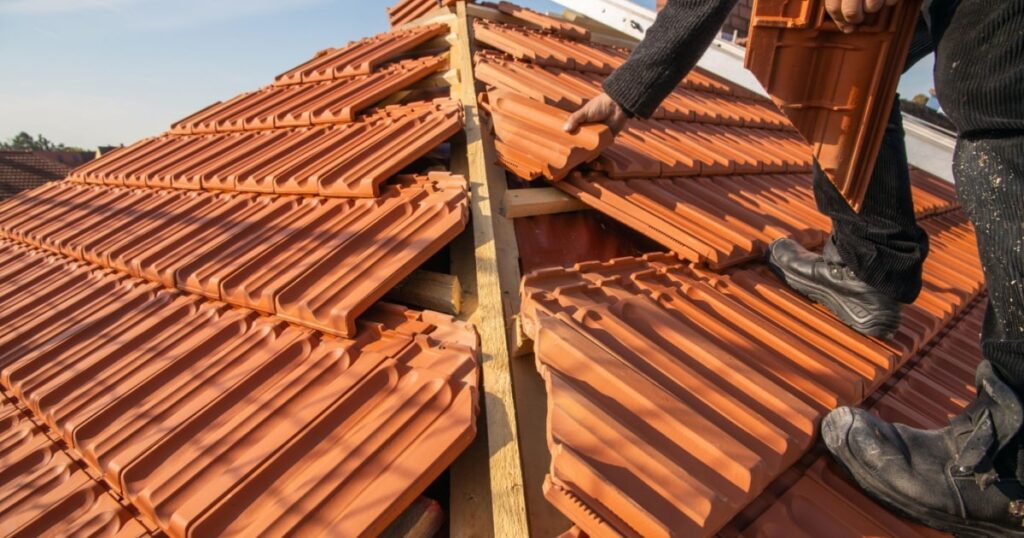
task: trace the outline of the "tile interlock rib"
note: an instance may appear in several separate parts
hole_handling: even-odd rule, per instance
[[[477,338],[472,328],[444,316],[379,305],[366,316],[355,339],[337,339],[248,310],[235,308],[4,240],[0,249],[4,285],[0,286],[0,312],[6,331],[0,342],[0,383],[115,492],[138,509],[144,519],[171,536],[302,532],[350,535],[379,532],[467,445],[475,433]]]
[[[221,133],[205,135],[165,135],[140,141],[111,156],[75,170],[68,176],[71,181],[103,185],[288,194],[313,194],[332,197],[376,197],[381,195],[381,184],[460,131],[463,124],[462,107],[450,99],[439,99],[432,102],[391,106],[344,125],[281,129],[252,133]]]
[[[465,228],[469,217],[465,179],[437,172],[429,177],[406,176],[373,199],[323,198],[101,186],[61,182],[10,200],[0,218],[0,236],[89,262],[147,280],[280,317],[333,335],[354,336],[356,328],[355,318]]]
[[[108,536],[120,538],[149,536],[149,530],[98,481],[81,469],[80,463],[68,455],[31,420],[28,415],[4,394],[0,394],[0,534],[13,537],[64,536]]]
[[[868,16],[855,33],[842,33],[826,12],[824,0],[801,0],[786,2],[758,0],[754,5],[745,63],[806,139],[813,142],[813,152],[825,172],[854,208],[859,209],[867,189],[896,93],[898,83],[921,9],[921,0],[900,2]]]
[[[866,338],[786,289],[760,263],[719,273],[681,263],[674,256],[658,255],[537,272],[523,279],[523,327],[534,340],[538,366],[549,390],[548,432],[553,458],[545,495],[588,534],[600,536],[615,533],[638,536],[709,535],[719,530],[811,446],[822,414],[839,405],[860,403],[982,291],[983,278],[976,259],[973,230],[961,214],[946,214],[923,221],[933,239],[933,251],[925,269],[925,289],[919,302],[905,309],[905,321],[890,343]]]

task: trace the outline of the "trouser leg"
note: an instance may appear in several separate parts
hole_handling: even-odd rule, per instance
[[[1024,135],[1004,138],[964,140],[958,142],[954,162],[958,196],[976,231],[979,251],[989,292],[989,306],[983,327],[982,340],[983,356],[992,362],[998,373],[1020,393],[1024,393]]]
[[[912,303],[920,293],[922,268],[929,247],[927,234],[916,224],[901,116],[897,99],[892,110],[869,186],[860,212],[854,211],[816,163],[814,167],[814,190],[819,211],[829,216],[833,222],[833,234],[840,257],[858,278],[887,296],[902,303]],[[932,51],[931,38],[924,22],[920,21],[912,43],[907,63],[908,68]]]
[[[936,82],[940,103],[961,134],[954,157],[954,172],[959,200],[975,227],[981,261],[989,292],[989,306],[982,332],[982,352],[998,373],[1020,394],[1024,394],[1024,106],[1024,3],[1016,1],[962,0],[958,2],[937,3],[932,15],[933,26],[944,27],[937,35],[936,60]]]

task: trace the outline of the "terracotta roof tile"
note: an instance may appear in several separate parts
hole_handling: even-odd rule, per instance
[[[566,38],[578,40],[590,40],[590,30],[563,20],[551,17],[506,1],[502,1],[497,4],[498,11],[512,16],[523,22]]]
[[[314,82],[289,85],[272,85],[254,92],[244,93],[228,101],[211,106],[174,124],[170,132],[174,134],[197,134],[252,131],[286,127],[300,127],[323,124],[347,123],[353,121],[357,114],[391,94],[447,67],[447,58],[439,56],[429,56],[424,58],[405,60],[385,67],[366,75],[338,78],[324,82]]]
[[[590,43],[583,43],[546,32],[530,30],[523,27],[476,19],[474,23],[474,36],[480,42],[510,55],[515,58],[541,65],[602,74],[609,74],[625,60],[628,55],[626,50]]]
[[[476,336],[471,328],[436,314],[419,314],[396,307],[378,306],[363,320],[356,340],[337,339],[245,309],[239,309],[10,242],[0,243],[4,286],[0,286],[0,314],[6,331],[0,343],[0,382],[115,491],[142,513],[142,517],[171,536],[301,532],[328,533],[332,528],[378,532],[467,445],[474,433],[476,405]]]
[[[843,34],[827,14],[824,0],[804,0],[791,2],[755,2],[745,64],[758,78],[796,127],[814,146],[814,153],[825,171],[852,205],[858,209],[868,186],[903,66],[920,8],[920,2],[903,2],[872,15],[853,33]]]
[[[4,201],[0,223],[0,388],[62,444],[79,472],[55,466],[33,472],[72,475],[65,490],[19,489],[33,496],[18,506],[20,520],[0,517],[1,525],[54,525],[55,534],[70,534],[83,517],[113,533],[126,513],[137,513],[147,529],[172,535],[377,534],[438,476],[474,436],[477,410],[477,335],[472,327],[438,314],[410,311],[376,301],[464,229],[469,216],[466,179],[416,165],[462,128],[462,107],[452,100],[416,101],[421,93],[402,93],[392,107],[374,105],[447,66],[446,52],[425,43],[448,31],[445,26],[381,36],[303,64],[270,86],[197,113],[164,134],[111,153],[74,171],[69,181],[54,182]],[[130,508],[106,505],[105,497],[121,499]],[[0,480],[0,498],[16,502]]]
[[[52,159],[37,155],[33,152],[23,151],[0,151],[0,199],[12,196],[22,191],[37,187],[47,182],[63,178],[68,173],[68,167]]]
[[[431,24],[403,30],[398,30],[353,42],[342,48],[322,50],[310,60],[276,77],[274,85],[290,85],[305,82],[316,82],[370,74],[383,64],[399,57],[417,47],[448,33],[447,24]]]
[[[148,536],[149,532],[101,483],[96,481],[79,467],[79,463],[64,452],[33,423],[29,416],[4,394],[0,394],[0,499],[0,534],[7,536],[90,536],[135,537]]]
[[[398,26],[412,21],[440,7],[454,4],[456,0],[400,0],[393,6],[387,8],[390,22],[392,26]]]
[[[502,163],[525,178],[530,179],[542,176],[555,180],[563,178],[575,167],[594,158],[613,142],[613,135],[607,127],[602,125],[585,125],[573,134],[567,133],[562,129],[570,114],[522,96],[514,92],[501,90],[492,90],[486,94],[483,104],[493,117],[497,148]]]
[[[906,309],[906,321],[891,343],[865,338],[787,290],[760,264],[716,273],[681,264],[672,256],[657,256],[578,265],[575,269],[542,271],[526,277],[523,287],[524,330],[534,338],[538,364],[549,390],[549,436],[553,457],[547,496],[583,530],[596,536],[612,532],[630,535],[711,534],[723,526],[811,446],[820,417],[832,407],[863,401],[982,291],[982,274],[978,266],[972,230],[962,215],[949,213],[923,221],[932,236],[933,251],[925,269],[925,290],[921,301]],[[679,477],[670,489],[662,484],[664,475]]]
[[[362,117],[352,123],[323,127],[277,129],[258,133],[195,135],[167,135],[141,141],[112,156],[75,170],[70,176],[73,181],[119,185],[294,194],[318,194],[322,196],[373,197],[381,194],[379,185],[462,129],[462,107],[447,98],[432,102],[393,106]]]
[[[271,313],[329,333],[352,336],[357,316],[463,229],[468,219],[466,186],[463,179],[438,173],[430,177],[408,177],[384,190],[378,199],[335,199],[282,196],[264,198],[246,194],[124,188],[63,183],[10,200],[0,221],[0,235],[159,283],[193,291],[218,300]]]

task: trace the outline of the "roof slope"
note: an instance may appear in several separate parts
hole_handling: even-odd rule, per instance
[[[474,22],[478,41],[505,54],[485,50],[476,56],[476,75],[489,87],[483,107],[491,113],[500,161],[512,172],[528,180],[540,177],[555,181],[557,187],[667,247],[686,260],[705,263],[717,269],[760,258],[772,239],[789,236],[809,247],[820,245],[831,224],[815,207],[810,179],[811,149],[802,142],[799,134],[769,101],[696,68],[669,97],[650,120],[632,120],[614,143],[604,126],[589,126],[572,136],[561,130],[570,112],[598,94],[603,77],[624,60],[624,51],[529,28],[481,20]],[[921,175],[914,186],[919,211],[944,211],[954,206],[952,188],[933,178]]]
[[[689,75],[650,120],[633,120],[613,143],[600,126],[570,136],[560,130],[570,112],[599,93],[602,79],[626,58],[626,51],[543,30],[529,21],[475,21],[477,77],[488,86],[480,104],[490,113],[500,162],[523,179],[543,179],[670,249],[671,253],[584,263],[569,269],[539,270],[523,279],[521,318],[548,391],[547,437],[553,458],[544,494],[585,533],[596,536],[688,536],[741,531],[756,515],[746,511],[773,503],[761,495],[786,489],[780,484],[815,444],[820,418],[835,406],[865,402],[985,292],[972,228],[958,208],[952,185],[912,169],[915,209],[933,240],[921,299],[905,310],[904,323],[890,342],[860,336],[820,308],[786,289],[760,260],[772,239],[789,236],[809,247],[819,247],[831,225],[815,208],[810,171],[812,152],[789,121],[768,101],[698,69]],[[782,524],[771,529],[782,534],[792,528]]]
[[[47,182],[62,179],[67,173],[69,169],[67,166],[49,158],[41,156],[29,151],[0,151],[0,199],[8,198],[22,191],[37,187]]]
[[[49,489],[2,481],[0,493],[18,517],[2,518],[12,534],[29,534],[45,525],[68,533],[86,517],[113,530],[163,532],[171,536],[311,533],[343,535],[377,534],[449,465],[475,434],[478,338],[472,327],[439,314],[408,310],[376,301],[467,226],[467,181],[415,164],[462,128],[462,107],[419,84],[447,68],[446,52],[435,41],[449,30],[437,25],[386,34],[323,52],[263,88],[211,106],[175,124],[168,132],[116,151],[76,169],[67,181],[55,182],[8,200],[0,209],[0,392],[38,430],[67,447],[62,453],[52,443],[40,449],[72,461],[90,475],[67,485],[67,495],[92,495],[92,501],[64,506]],[[33,472],[53,473],[67,462],[55,460]]]

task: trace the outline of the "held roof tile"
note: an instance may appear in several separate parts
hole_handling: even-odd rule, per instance
[[[755,3],[745,62],[801,133],[814,147],[814,154],[826,173],[854,208],[859,208],[865,194],[881,142],[920,9],[921,1],[901,2],[872,15],[853,34],[842,33],[825,11],[824,0],[789,0],[784,2],[760,1]]]
[[[804,454],[813,442],[820,417],[834,406],[862,402],[982,292],[982,274],[978,266],[972,230],[962,215],[948,214],[924,220],[935,247],[925,269],[925,289],[921,301],[905,310],[905,322],[890,343],[862,337],[785,288],[760,264],[717,273],[683,264],[668,255],[578,265],[575,269],[539,271],[523,279],[523,327],[534,340],[538,366],[546,382],[549,396],[548,436],[552,452],[552,468],[544,493],[585,532],[599,536],[613,533],[640,536],[714,534]],[[663,476],[679,477],[670,488],[664,485]]]
[[[474,435],[476,406],[476,336],[472,328],[444,316],[379,305],[363,319],[356,339],[335,338],[271,317],[146,282],[7,240],[0,242],[0,314],[6,331],[0,342],[0,383],[5,394],[18,400],[96,476],[141,514],[142,521],[172,536],[306,533],[351,535],[380,532],[466,445]],[[100,497],[105,488],[92,483],[92,497]],[[26,519],[44,520],[45,516],[26,512]],[[106,517],[118,515],[116,503]]]

